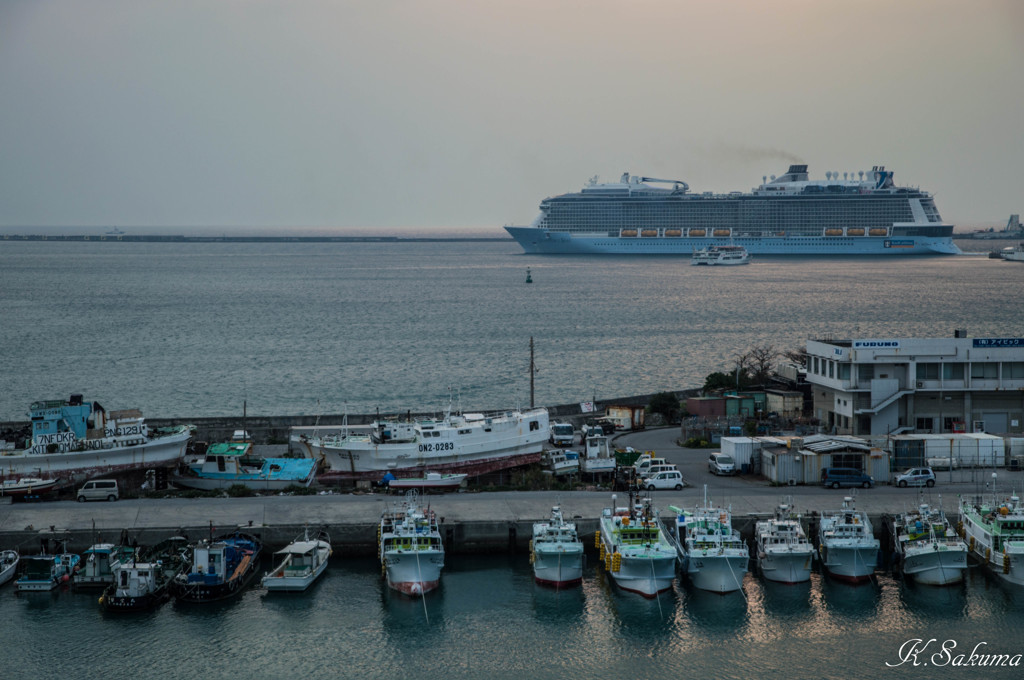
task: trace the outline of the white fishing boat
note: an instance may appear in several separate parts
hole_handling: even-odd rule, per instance
[[[0,552],[0,587],[14,578],[20,562],[20,555],[14,550],[4,550]]]
[[[300,435],[292,437],[291,444],[306,457],[322,462],[321,480],[325,481],[366,479],[377,481],[387,470],[398,476],[421,474],[427,470],[475,475],[538,462],[550,435],[547,409],[516,410],[490,414],[474,413],[454,414],[450,402],[446,413],[441,419],[381,420],[374,422],[368,433],[343,428],[341,433],[322,437]]]
[[[258,458],[252,455],[253,444],[248,441],[232,441],[212,444],[204,453],[188,457],[172,477],[172,482],[177,486],[207,490],[228,488],[235,485],[239,485],[258,490],[280,491],[293,486],[308,487],[315,478],[317,464],[315,460],[304,458]]]
[[[423,595],[438,587],[444,563],[445,552],[435,514],[429,507],[421,507],[416,490],[410,490],[402,504],[395,508],[384,508],[378,534],[379,545],[378,555],[389,587],[408,595]]]
[[[947,585],[962,582],[968,567],[967,563],[968,545],[963,541],[940,508],[932,508],[926,503],[921,503],[916,510],[897,515],[893,524],[894,553],[904,575],[920,583],[928,585]]]
[[[584,553],[584,546],[578,536],[575,523],[565,521],[560,506],[553,506],[550,521],[533,523],[533,532],[530,544],[530,559],[533,569],[535,581],[540,584],[561,587],[579,584],[582,580]]]
[[[41,496],[58,490],[62,483],[61,479],[45,479],[37,477],[22,477],[3,480],[0,484],[0,496],[22,497],[29,496]]]
[[[135,551],[132,547],[110,543],[96,543],[84,552],[79,563],[79,568],[72,577],[72,584],[76,589],[105,588],[113,582],[115,570],[122,564],[133,559]]]
[[[417,489],[424,490],[445,490],[459,488],[467,478],[467,474],[444,474],[436,472],[427,472],[420,477],[396,478],[388,480],[389,488],[397,490]]]
[[[705,248],[693,251],[690,265],[725,266],[743,265],[749,263],[751,258],[744,246],[732,245],[711,245]]]
[[[960,509],[960,520],[970,552],[977,556],[994,573],[1013,584],[1024,585],[1024,510],[1017,495],[999,501],[994,493],[990,499],[974,498],[961,498]]]
[[[119,563],[114,572],[114,581],[105,590],[99,601],[106,610],[112,612],[144,611],[155,607],[169,599],[171,595],[171,585],[177,577],[189,568],[191,549],[187,539],[182,536],[172,536],[150,548],[139,549],[133,559]]]
[[[275,554],[280,561],[272,571],[263,576],[260,584],[269,591],[304,591],[318,579],[326,570],[332,551],[330,539],[326,531],[321,530],[311,539],[308,530]]]
[[[15,582],[15,586],[18,591],[49,591],[61,585],[69,582],[80,561],[80,555],[64,552],[60,554],[45,554],[25,556],[21,556],[22,574]]]
[[[835,578],[856,583],[868,580],[873,573],[877,562],[881,542],[874,536],[868,513],[854,509],[851,497],[845,497],[842,508],[838,511],[828,514],[823,513],[819,522],[819,549],[823,567],[829,575]]]
[[[616,466],[615,456],[610,444],[610,439],[605,435],[591,430],[584,439],[584,450],[581,463],[582,471],[588,474],[614,473]]]
[[[107,412],[98,402],[85,402],[78,393],[66,400],[41,401],[31,404],[32,435],[24,449],[13,448],[0,441],[0,480],[20,479],[27,476],[45,478],[64,478],[69,484],[118,472],[152,468],[175,464],[184,456],[187,445],[195,429],[192,425],[151,429],[146,424],[140,411],[133,409]]]
[[[695,508],[691,513],[674,506],[669,508],[675,515],[674,531],[669,531],[675,540],[681,568],[696,588],[717,593],[729,593],[740,589],[749,564],[749,550],[739,533],[731,527],[731,508],[715,507],[708,499],[705,487],[704,504]]]
[[[773,518],[756,522],[755,529],[755,537],[759,569],[766,580],[784,583],[797,583],[809,581],[814,553],[814,549],[801,526],[799,514],[793,512],[788,503],[778,505]]]
[[[631,494],[628,507],[616,507],[616,496],[612,495],[612,506],[604,509],[601,516],[596,541],[600,551],[600,557],[612,579],[621,589],[652,598],[661,592],[671,588],[676,569],[677,552],[665,535],[657,512],[649,498],[638,499],[635,503]]]
[[[545,451],[542,457],[542,461],[545,471],[557,477],[578,474],[580,470],[579,452],[556,450]]]

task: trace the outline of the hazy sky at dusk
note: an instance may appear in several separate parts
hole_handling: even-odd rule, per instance
[[[503,223],[528,224],[544,196],[576,190],[593,174],[610,180],[625,172],[686,180],[694,191],[747,190],[796,161],[808,163],[813,177],[885,164],[899,182],[933,191],[944,219],[961,227],[1003,225],[1011,212],[1024,212],[1024,1],[862,0],[611,1],[284,0],[0,0],[0,232],[37,232],[54,225],[117,226],[135,233],[190,233],[200,226],[226,233],[308,234],[463,230],[501,235]]]

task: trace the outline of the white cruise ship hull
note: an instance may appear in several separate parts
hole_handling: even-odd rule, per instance
[[[908,550],[902,559],[902,570],[903,574],[912,578],[917,582],[926,585],[948,585],[962,582],[967,568],[967,550],[963,548],[951,548],[941,544],[934,544],[930,543]]]
[[[706,555],[698,554],[684,556],[683,567],[692,584],[698,589],[721,594],[732,592],[742,589],[742,582],[748,568],[749,556],[745,554],[739,555]]]
[[[878,553],[878,545],[863,546],[847,545],[833,546],[823,543],[821,548],[822,562],[823,567],[830,576],[838,579],[856,583],[868,580],[873,573],[877,563]]]
[[[809,581],[813,557],[813,553],[810,549],[797,551],[779,550],[760,551],[758,562],[762,576],[767,580],[775,582],[792,584]]]
[[[584,554],[582,543],[563,545],[537,546],[534,551],[533,570],[535,581],[540,584],[558,587],[575,585],[582,582]]]
[[[387,551],[385,555],[386,575],[388,586],[393,589],[408,595],[421,595],[436,589],[439,585],[441,572],[444,565],[444,554],[436,551],[424,551],[408,552]]]

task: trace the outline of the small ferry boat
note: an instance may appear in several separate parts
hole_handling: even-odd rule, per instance
[[[722,594],[740,590],[749,564],[749,550],[739,533],[731,527],[731,508],[716,507],[709,502],[705,488],[704,504],[689,512],[673,506],[669,508],[676,515],[674,535],[681,568],[696,588]]]
[[[434,489],[441,490],[459,488],[467,477],[467,474],[444,474],[436,472],[426,472],[422,477],[396,478],[388,481],[389,488],[398,490],[415,489]]]
[[[755,536],[758,567],[764,578],[770,581],[785,583],[797,583],[809,581],[814,554],[814,549],[801,526],[799,514],[793,513],[788,502],[778,505],[773,518],[756,522],[755,527]]]
[[[968,545],[962,540],[941,509],[931,507],[926,503],[921,503],[916,510],[897,515],[893,523],[894,552],[903,574],[922,584],[931,585],[947,585],[962,582],[968,567],[967,563]]]
[[[1000,252],[1002,259],[1010,261],[1024,262],[1024,243],[1020,243],[1015,246],[1005,248]]]
[[[819,549],[823,567],[828,574],[835,578],[856,583],[868,580],[873,573],[877,562],[881,542],[874,535],[870,521],[866,512],[854,510],[851,497],[844,497],[842,509],[830,514],[822,513],[819,525]]]
[[[298,537],[281,550],[274,553],[280,561],[274,569],[262,577],[261,585],[269,591],[304,591],[318,579],[326,570],[332,551],[329,535],[323,530],[318,531],[316,535],[311,538],[307,529],[302,536]]]
[[[624,590],[637,593],[649,598],[671,588],[676,569],[677,552],[664,533],[657,511],[653,506],[650,498],[634,499],[631,493],[628,507],[616,507],[616,496],[612,495],[612,505],[602,511],[596,539],[601,559],[614,582]]]
[[[408,595],[423,595],[438,587],[444,563],[445,552],[435,514],[429,507],[420,506],[418,493],[411,489],[407,494],[403,503],[395,509],[387,508],[383,512],[378,532],[379,548],[378,555],[389,587]]]
[[[694,251],[691,260],[690,265],[706,265],[713,266],[720,265],[727,266],[748,264],[752,258],[743,246],[731,245],[712,245],[705,248]]]
[[[19,480],[26,476],[38,476],[41,469],[51,476],[60,476],[70,484],[111,473],[176,464],[182,457],[195,429],[194,425],[149,429],[140,411],[135,409],[108,412],[97,402],[85,402],[80,394],[72,394],[68,400],[39,401],[32,404],[30,411],[32,430],[27,449],[10,448],[0,441],[0,480]]]
[[[15,581],[15,586],[18,591],[50,591],[62,584],[69,582],[80,561],[80,555],[63,552],[59,554],[45,554],[25,556],[21,556],[22,570],[22,576]]]
[[[133,559],[119,563],[114,572],[114,580],[105,590],[99,601],[106,611],[116,612],[144,611],[154,608],[170,598],[171,585],[175,578],[189,567],[190,549],[187,539],[181,536],[173,536],[150,548],[139,550]]]
[[[213,444],[202,454],[191,457],[184,462],[179,470],[172,478],[173,483],[178,486],[208,490],[229,488],[234,485],[242,485],[252,489],[279,491],[292,486],[308,487],[314,481],[317,465],[316,461],[306,458],[256,458],[252,456],[252,443],[248,441],[232,441]]]
[[[1024,585],[1024,510],[1017,495],[998,502],[994,494],[991,500],[984,501],[981,497],[961,498],[960,509],[960,520],[970,552],[977,556],[994,573],[1013,584]]]
[[[20,555],[14,550],[4,550],[0,552],[0,587],[14,578],[20,563]]]
[[[121,564],[134,558],[135,549],[129,546],[106,543],[95,543],[82,554],[78,571],[72,576],[72,584],[75,589],[105,588],[113,582],[115,569]]]
[[[209,602],[233,597],[240,593],[255,575],[258,568],[262,545],[261,541],[253,535],[236,532],[213,539],[203,540],[193,546],[189,569],[177,575],[172,582],[172,593],[178,600],[186,602]]]
[[[565,521],[560,506],[553,506],[549,521],[534,523],[532,537],[530,544],[530,557],[535,581],[540,584],[560,587],[576,585],[582,582],[584,547],[578,536],[575,523]]]

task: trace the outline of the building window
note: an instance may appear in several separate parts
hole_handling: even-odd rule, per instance
[[[940,373],[940,364],[936,363],[917,363],[916,376],[918,380],[938,380]]]
[[[850,380],[850,364],[840,363],[838,366],[838,376],[840,380]]]
[[[819,361],[818,357],[814,357],[813,360],[813,368],[812,370],[814,374],[820,374],[819,369]]]
[[[954,429],[954,423],[959,421],[954,417],[944,417],[943,422],[943,432],[952,432]]]
[[[942,373],[943,380],[964,380],[964,364],[960,363],[952,363],[950,364],[943,364]]]
[[[931,431],[933,426],[933,418],[922,418],[920,417],[916,419],[916,429],[923,431]]]
[[[835,362],[829,361],[828,364],[828,376],[829,378],[833,378],[835,377],[834,372],[835,366]]]
[[[1024,362],[1008,362],[1003,364],[1003,375],[1004,379],[1024,379]]]
[[[873,365],[869,364],[860,364],[858,367],[858,380],[862,382],[868,382],[872,380],[874,374]]]
[[[971,364],[971,379],[998,379],[998,364],[994,362],[980,362]]]

